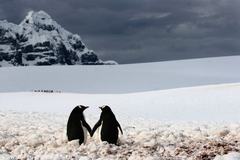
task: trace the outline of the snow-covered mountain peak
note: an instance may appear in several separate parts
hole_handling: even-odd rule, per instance
[[[36,12],[32,11],[29,11],[27,15],[23,21],[22,20],[21,24],[41,24],[52,25],[54,22],[51,17],[51,16],[46,13],[47,12],[41,11]]]
[[[62,27],[57,22],[52,19],[50,15],[43,11],[33,12],[35,11],[30,11],[21,23],[18,25],[4,21],[0,21],[0,66],[37,65],[51,65],[60,64],[64,65],[87,64],[109,64],[108,62],[106,63],[99,59],[97,55],[91,50],[89,50],[83,42],[79,35],[73,34]]]
[[[56,32],[58,33],[54,33],[57,34],[59,33],[57,32],[62,32],[58,34],[68,34],[67,35],[71,34],[71,33],[62,28],[57,22],[52,19],[50,15],[43,11],[33,12],[35,11],[30,11],[25,18],[20,24],[19,26],[21,27],[23,33],[24,32],[32,32],[32,30],[35,30],[36,32],[47,31],[52,32],[50,31]]]

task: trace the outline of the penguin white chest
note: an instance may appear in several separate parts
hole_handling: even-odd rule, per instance
[[[83,143],[86,144],[87,140],[87,130],[83,125],[81,121],[81,126],[83,130],[84,138],[84,139]]]
[[[101,141],[101,135],[102,125],[102,123],[98,129],[98,138],[101,143],[102,139]]]

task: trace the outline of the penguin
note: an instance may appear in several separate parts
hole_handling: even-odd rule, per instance
[[[91,136],[91,128],[85,120],[84,116],[83,111],[89,107],[87,106],[79,105],[81,106],[76,106],[72,111],[69,117],[67,124],[67,133],[68,141],[70,141],[74,140],[79,139],[79,144],[86,143],[87,137],[87,130]]]
[[[100,118],[93,128],[92,131],[91,136],[93,136],[97,128],[101,126],[100,133],[100,139],[103,141],[107,141],[108,143],[117,145],[118,137],[118,132],[119,134],[118,127],[123,135],[123,132],[120,125],[110,107],[106,105],[104,106],[98,108],[100,108],[102,112],[101,113]]]

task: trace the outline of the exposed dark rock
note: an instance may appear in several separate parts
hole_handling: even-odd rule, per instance
[[[90,64],[99,63],[99,59],[98,59],[97,55],[92,52],[87,52],[89,53],[82,54],[81,58],[81,62],[84,64]]]

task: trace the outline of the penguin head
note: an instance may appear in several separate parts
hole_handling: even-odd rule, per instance
[[[111,111],[111,108],[109,106],[105,105],[104,105],[100,107],[99,107],[102,111],[103,112]]]
[[[82,111],[83,111],[88,108],[90,107],[88,106],[78,105],[80,106],[76,106]]]
[[[79,105],[77,106],[72,110],[76,113],[83,113],[84,110],[88,108],[88,106]]]

